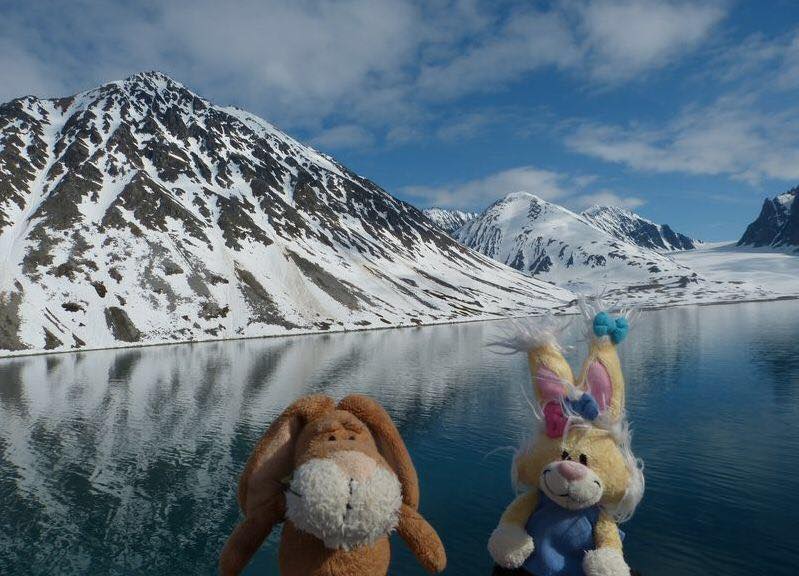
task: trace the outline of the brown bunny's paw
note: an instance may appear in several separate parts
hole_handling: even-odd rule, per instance
[[[446,568],[447,562],[446,554],[443,545],[439,542],[431,543],[429,549],[421,551],[418,557],[418,560],[426,571],[432,574],[441,573]]]
[[[432,574],[443,572],[447,564],[447,559],[445,549],[439,536],[425,520],[420,517],[420,520],[424,528],[419,535],[419,541],[415,548],[415,554],[417,559],[426,571]]]
[[[444,570],[447,562],[445,550],[440,538],[433,528],[418,512],[403,503],[398,528],[398,533],[406,542],[416,558],[429,573],[438,573]]]
[[[423,558],[419,558],[423,568],[432,574],[437,574],[444,571],[447,566],[447,554],[444,550],[444,547],[439,541],[438,546],[433,546],[429,553]]]

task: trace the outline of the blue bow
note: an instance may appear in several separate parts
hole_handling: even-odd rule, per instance
[[[573,400],[569,399],[565,399],[565,403],[571,411],[579,415],[586,420],[593,421],[599,416],[599,407],[597,402],[591,394],[585,391],[578,399]]]
[[[626,337],[629,329],[629,325],[627,319],[621,316],[615,318],[604,312],[600,312],[594,317],[593,326],[594,333],[597,337],[608,336],[614,344],[620,344]]]

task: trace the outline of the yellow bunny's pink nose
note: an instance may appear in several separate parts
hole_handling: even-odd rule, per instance
[[[585,477],[587,470],[585,466],[576,462],[566,460],[558,463],[557,468],[560,475],[570,482],[579,480]]]

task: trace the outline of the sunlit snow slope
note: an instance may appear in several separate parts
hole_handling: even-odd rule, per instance
[[[578,214],[526,192],[511,193],[492,205],[478,217],[470,221],[456,232],[455,237],[464,244],[521,271],[586,296],[603,295],[613,303],[648,306],[774,298],[784,295],[784,291],[776,291],[755,277],[739,280],[728,273],[716,274],[712,267],[701,266],[706,260],[675,257],[688,251],[666,253],[642,246],[634,241],[620,239],[614,231],[608,232],[583,214]],[[795,292],[799,294],[799,282],[795,282]]]
[[[600,206],[596,205],[582,212],[581,216],[598,228],[621,240],[658,251],[665,251],[688,250],[696,248],[699,242],[683,234],[676,232],[668,225],[654,223],[629,210],[611,206]]]
[[[466,223],[479,215],[479,213],[473,212],[467,212],[459,210],[452,210],[434,207],[423,210],[423,213],[434,223],[440,228],[451,234],[455,232]]]
[[[521,274],[455,242],[416,210],[333,160],[292,139],[262,119],[238,109],[215,106],[161,73],[143,73],[72,97],[49,100],[25,97],[0,106],[0,353],[69,349],[430,323],[533,313],[569,302],[571,293]]]

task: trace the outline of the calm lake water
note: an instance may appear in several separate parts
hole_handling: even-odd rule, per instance
[[[512,494],[509,478],[511,451],[533,427],[533,416],[522,393],[530,394],[525,357],[497,355],[485,346],[504,323],[497,322],[332,335],[214,343],[0,360],[0,574],[214,574],[219,550],[236,521],[235,486],[249,451],[270,421],[298,395],[321,391],[338,398],[353,392],[369,393],[384,404],[397,422],[417,465],[422,484],[421,510],[443,537],[449,556],[448,574],[478,575],[491,573],[485,542]],[[646,463],[647,492],[636,516],[625,526],[627,559],[647,576],[736,575],[795,575],[799,569],[797,527],[799,516],[799,302],[778,302],[664,310],[642,314],[622,348],[635,450]],[[275,534],[256,557],[247,574],[277,575]],[[424,573],[395,536],[391,575],[411,575]],[[583,348],[570,353],[574,365]]]

